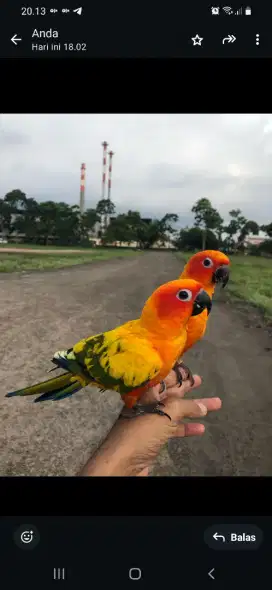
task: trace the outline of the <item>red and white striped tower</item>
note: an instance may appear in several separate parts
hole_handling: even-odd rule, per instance
[[[109,160],[108,177],[108,200],[110,200],[111,193],[112,175],[112,160],[114,153],[115,152],[111,151],[107,154],[109,155]]]
[[[103,148],[103,152],[102,169],[102,194],[101,199],[103,199],[105,198],[105,194],[106,176],[107,158],[107,148],[109,144],[105,141],[102,144]]]
[[[81,170],[80,189],[80,213],[81,215],[84,213],[85,201],[85,187],[86,169],[86,165],[87,164],[83,163],[81,165]]]
[[[105,199],[106,183],[107,162],[107,149],[109,144],[105,141],[102,144],[103,149],[102,170],[102,190],[101,199]],[[104,213],[102,216],[101,214],[101,226],[102,234],[104,234],[106,227],[107,217]]]

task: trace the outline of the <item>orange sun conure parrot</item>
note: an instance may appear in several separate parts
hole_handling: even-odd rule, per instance
[[[150,406],[141,406],[137,403],[142,394],[149,388],[161,383],[165,391],[164,380],[183,350],[187,339],[186,326],[190,317],[200,313],[205,309],[211,309],[211,299],[203,289],[201,284],[191,279],[178,279],[160,286],[149,298],[145,304],[139,319],[130,321],[112,330],[82,339],[71,348],[54,354],[52,361],[58,368],[65,369],[65,373],[57,377],[29,387],[8,393],[6,397],[33,395],[39,395],[35,402],[47,400],[59,400],[72,395],[89,384],[104,390],[115,390],[119,392],[128,408],[134,408],[133,415],[148,412],[164,414],[159,408],[160,403]]]
[[[182,279],[193,279],[201,283],[203,288],[209,295],[212,299],[215,290],[216,284],[221,283],[224,289],[229,279],[229,271],[230,259],[223,253],[216,250],[206,250],[197,253],[190,258],[184,268],[179,278]],[[188,322],[187,327],[187,340],[185,345],[181,354],[185,352],[204,336],[210,310],[206,309],[196,317],[191,317]],[[182,368],[193,383],[193,378],[191,372],[180,359],[173,367],[177,375],[179,386],[183,380],[181,370]]]

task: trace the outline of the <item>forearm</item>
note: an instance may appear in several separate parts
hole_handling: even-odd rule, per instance
[[[89,460],[78,475],[81,476],[129,476],[138,475],[147,465],[152,463],[160,448],[173,432],[173,427],[168,419],[154,414],[132,419],[119,419],[99,449]],[[149,440],[148,449],[146,447],[146,443],[142,448],[142,441],[146,441],[147,435]],[[152,431],[152,439],[149,438]]]
[[[103,443],[93,456],[87,462],[79,474],[81,476],[102,476],[123,475],[131,450],[123,436],[123,430],[120,419],[113,428]]]

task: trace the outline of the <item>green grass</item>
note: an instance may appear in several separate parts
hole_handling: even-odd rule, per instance
[[[63,251],[71,249],[74,250],[81,250],[87,251],[91,249],[89,248],[82,248],[82,246],[72,245],[74,246],[61,246],[49,245],[45,246],[45,245],[22,243],[14,243],[10,242],[6,244],[0,244],[0,248],[6,248],[27,249],[31,249],[36,250],[34,249],[43,250],[63,250]]]
[[[268,319],[272,320],[272,259],[259,257],[247,256],[234,256],[232,259],[230,281],[228,287],[229,292],[246,301],[260,308]]]
[[[84,253],[64,254],[34,254],[36,255],[20,253],[0,253],[0,272],[17,272],[31,270],[48,270],[88,263],[95,261],[132,257],[139,255],[139,253],[131,250],[111,249],[107,250],[97,248],[93,250],[88,250]]]
[[[230,280],[226,289],[226,292],[254,305],[263,311],[266,319],[272,320],[272,259],[268,258],[248,256],[241,256],[230,256],[231,262],[231,269]],[[178,253],[177,255],[186,261],[190,258],[191,254],[185,253]]]

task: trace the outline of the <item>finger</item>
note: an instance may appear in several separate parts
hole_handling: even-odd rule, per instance
[[[196,402],[195,400],[181,399],[172,397],[166,399],[165,404],[164,411],[170,415],[171,419],[175,422],[182,420],[184,418],[197,418],[205,416],[207,413],[207,408],[202,402],[203,400]]]
[[[177,385],[177,376],[175,371],[173,370],[171,370],[169,374],[165,377],[164,382],[165,380],[166,386],[167,388],[174,387]]]
[[[161,401],[161,395],[160,393],[161,385],[159,384],[154,387],[150,388],[141,396],[140,400],[139,400],[142,405],[147,404],[158,401]]]
[[[147,467],[143,469],[138,475],[139,476],[148,476],[149,474],[149,468]]]
[[[198,387],[202,384],[202,378],[198,375],[193,375],[194,381],[194,382],[193,386],[189,380],[190,388],[190,389],[194,389]]]
[[[204,417],[209,411],[213,411],[221,409],[222,403],[219,398],[205,398],[197,400],[178,399],[174,397],[167,399],[165,404],[164,411],[171,417],[172,421],[172,425],[176,427],[183,418],[191,418]]]
[[[182,437],[199,436],[203,435],[205,431],[205,427],[203,424],[197,423],[188,423],[184,424],[181,424],[176,428],[174,437]]]
[[[164,380],[167,388],[172,388],[178,386],[179,386],[179,384],[176,372],[172,369],[168,375],[166,376]],[[188,379],[188,371],[182,367],[180,365],[179,367],[179,371],[183,381],[183,383],[187,381]]]
[[[159,393],[158,394],[158,395],[156,399],[158,399],[159,402],[161,402],[165,400],[168,396],[167,390],[163,391],[165,392]]]
[[[185,381],[180,387],[175,386],[167,388],[164,392],[160,393],[161,384],[159,384],[149,389],[141,396],[140,401],[141,405],[148,404],[158,401],[163,401],[167,398],[171,396],[179,398],[183,398],[187,393],[194,389],[198,387],[202,384],[202,378],[198,375],[193,375],[194,379],[194,385],[191,384],[190,380]],[[164,381],[166,382],[168,377]]]
[[[201,385],[202,381],[201,377],[198,375],[194,375],[194,384],[193,386],[189,380],[188,380],[183,383],[181,387],[172,387],[167,389],[162,395],[166,394],[165,398],[166,397],[173,396],[180,398],[183,398],[186,394],[187,393]],[[163,399],[161,396],[161,400]]]
[[[217,397],[212,397],[214,398],[206,398],[193,400],[196,401],[198,404],[199,402],[206,406],[206,407],[209,413],[209,411],[214,411],[219,410],[222,406],[222,401],[221,399]]]

